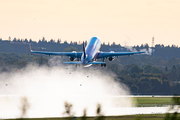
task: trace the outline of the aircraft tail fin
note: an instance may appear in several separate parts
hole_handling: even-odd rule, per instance
[[[84,58],[85,60],[86,56],[85,49],[85,44],[83,40],[83,46]]]

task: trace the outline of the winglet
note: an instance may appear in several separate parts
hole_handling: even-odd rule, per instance
[[[83,43],[83,48],[84,56],[84,60],[86,58],[85,47],[84,40]]]
[[[32,44],[29,44],[30,52],[32,52],[31,45]]]

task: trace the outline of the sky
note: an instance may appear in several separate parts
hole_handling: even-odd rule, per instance
[[[53,39],[56,41],[60,38],[62,42],[65,41],[81,42],[89,39],[94,36],[98,36],[102,42],[109,43],[114,43],[129,46],[139,45],[147,43],[151,46],[152,44],[152,38],[154,35],[154,43],[156,44],[173,45],[171,44],[180,46],[180,0],[0,0],[0,36],[3,40],[7,40],[10,36],[12,40],[15,37],[21,39],[31,39],[34,41],[39,41],[43,36],[47,40]]]

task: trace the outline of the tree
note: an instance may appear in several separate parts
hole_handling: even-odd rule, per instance
[[[116,64],[109,62],[108,63],[108,69],[112,70],[114,73],[119,74],[120,72],[120,70],[121,64]]]
[[[32,39],[30,37],[29,42],[32,43]]]
[[[24,42],[28,42],[27,38],[25,38]]]
[[[113,41],[112,45],[116,45],[115,41],[114,43]]]
[[[141,68],[137,65],[136,65],[132,67],[130,71],[131,74],[138,74],[143,72],[143,69]]]
[[[42,42],[39,38],[38,44],[40,44]]]
[[[75,47],[71,47],[73,46],[66,48],[65,47],[64,52],[68,52],[77,51],[79,50]]]
[[[21,69],[22,68],[23,68],[28,64],[27,61],[23,60],[19,60],[21,61],[17,61],[17,68]]]
[[[150,65],[148,65],[144,67],[144,73],[153,73],[157,74],[158,73],[162,73],[162,71],[157,68]]]
[[[69,116],[69,117],[73,117],[74,116],[74,112],[73,114],[72,109],[73,105],[67,102],[64,103],[65,111],[63,114],[64,115],[65,114]]]
[[[56,42],[52,39],[51,38],[50,43],[54,43]]]
[[[7,72],[10,71],[6,68],[3,68],[2,67],[1,72]]]
[[[73,45],[73,42],[71,40],[70,45]]]
[[[61,39],[58,39],[57,44],[60,44],[61,43]]]
[[[42,56],[36,59],[37,63],[41,66],[42,65],[47,65],[48,63],[48,59]]]
[[[43,43],[45,41],[45,37],[43,37],[42,40]]]
[[[85,42],[85,47],[87,44],[87,39]]]
[[[180,65],[178,65],[177,68],[177,80],[180,81]]]
[[[9,35],[9,41],[11,41],[11,37]]]
[[[14,37],[13,42],[16,42],[16,38],[15,39]]]
[[[171,66],[178,64],[178,59],[174,57],[168,60],[168,65]]]
[[[145,94],[149,93],[149,92],[152,88],[149,82],[141,82],[137,85],[139,86],[139,91],[138,92],[142,94]]]
[[[131,85],[130,89],[132,93],[138,93],[139,87],[135,85]]]
[[[175,65],[173,65],[171,71],[171,77],[173,81],[177,81],[177,75],[178,77],[177,73],[177,69]]]
[[[167,112],[166,115],[165,120],[179,120],[178,112],[180,109],[180,107],[177,108],[177,106],[180,106],[180,97],[176,95],[173,97],[173,99],[174,105],[171,107],[169,111],[174,111],[173,115],[172,113],[171,115],[170,112]]]
[[[152,78],[150,79],[151,83],[152,88],[153,87],[151,91],[153,93],[157,93],[155,94],[160,93],[162,92],[162,90],[161,88],[162,82],[160,79],[156,78]]]
[[[171,94],[171,89],[170,82],[168,81],[163,81],[161,89],[162,89],[164,94],[169,95],[167,94]]]
[[[152,73],[152,66],[150,65],[148,65],[144,67],[144,73]]]
[[[166,73],[168,71],[168,67],[166,65],[165,69]]]

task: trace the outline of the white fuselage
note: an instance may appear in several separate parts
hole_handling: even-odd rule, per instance
[[[100,49],[101,43],[100,39],[96,37],[92,37],[94,38],[91,38],[88,44],[85,49],[85,54],[86,56],[84,60],[84,54],[82,55],[81,60],[83,64],[83,65],[87,66],[88,65],[92,65],[87,63],[94,61],[95,58],[97,53],[98,53],[99,49]]]

